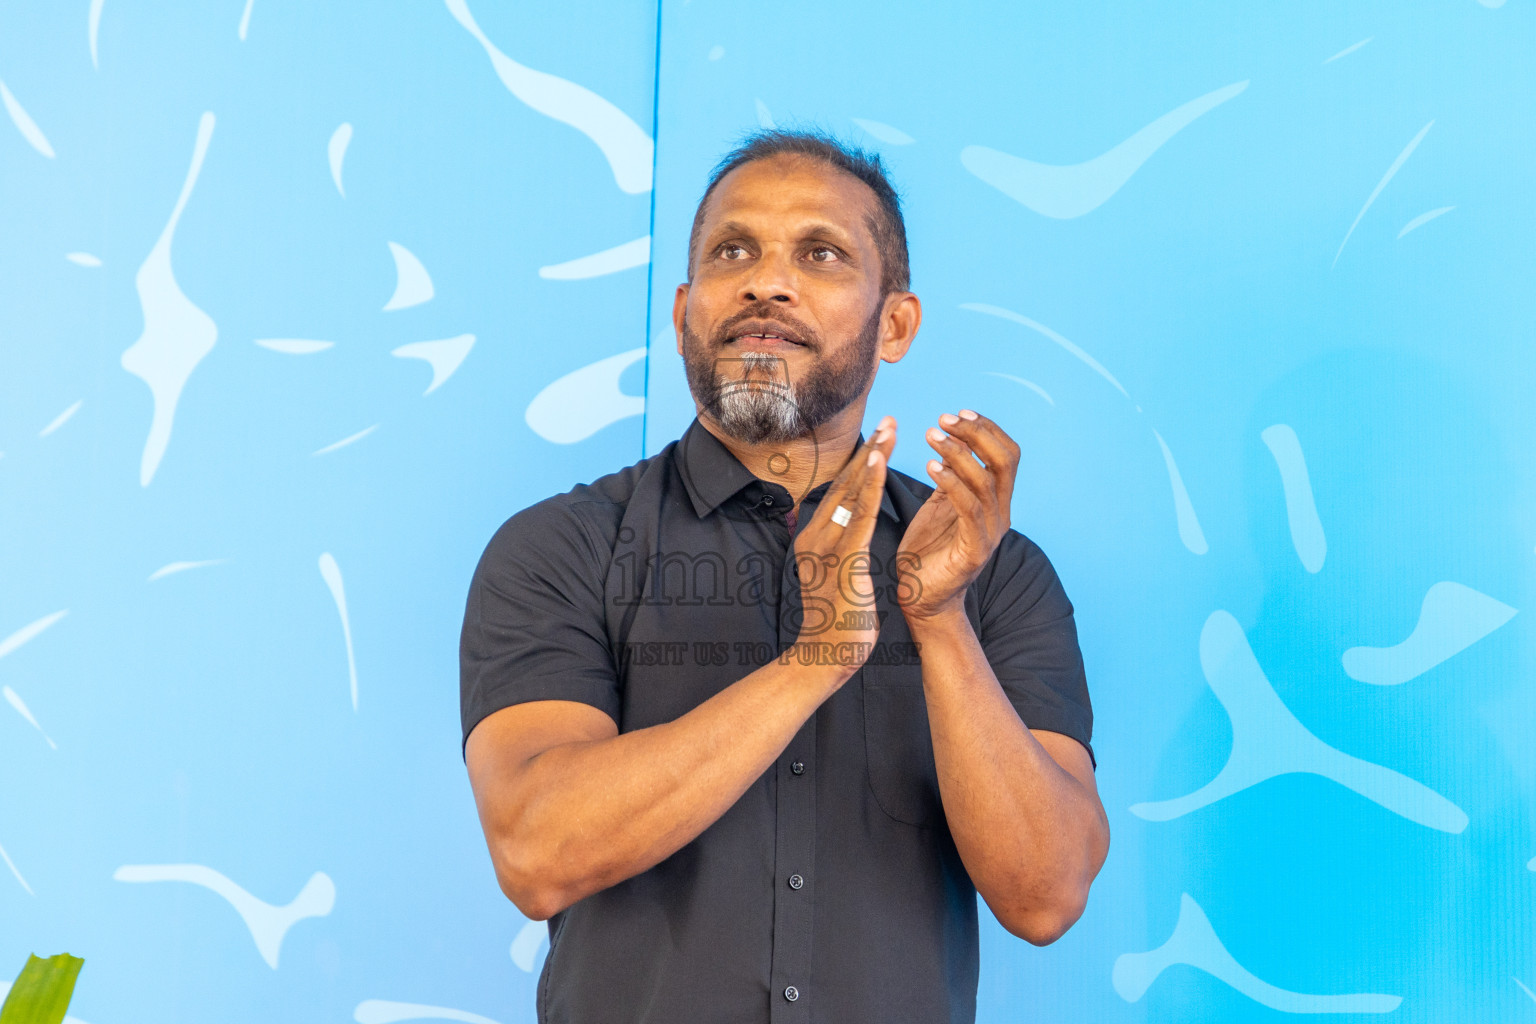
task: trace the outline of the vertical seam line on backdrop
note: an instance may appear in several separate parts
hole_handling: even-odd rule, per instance
[[[659,147],[659,111],[663,0],[656,1],[655,45],[653,67],[653,95],[652,118],[653,160],[648,229],[649,245],[644,325],[645,353],[643,369],[643,402],[640,441],[640,458],[646,458],[649,415],[649,396],[654,285],[654,270],[656,255],[656,215],[657,175]]]

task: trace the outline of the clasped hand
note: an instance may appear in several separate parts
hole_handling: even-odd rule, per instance
[[[937,487],[908,526],[898,549],[896,600],[911,626],[961,610],[964,594],[1009,528],[1011,498],[1020,452],[1018,445],[995,423],[969,410],[943,415],[924,437],[940,457],[929,461],[926,469]],[[862,649],[865,657],[880,633],[870,572],[869,544],[878,517],[889,459],[896,442],[896,421],[890,416],[883,418],[872,437],[856,451],[832,483],[816,511],[796,536],[795,557],[806,613],[799,638],[835,644],[840,659]],[[841,526],[831,518],[839,507],[847,510],[847,523]],[[861,656],[847,668],[850,675],[865,659]]]

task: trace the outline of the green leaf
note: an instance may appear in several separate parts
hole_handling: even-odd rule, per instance
[[[0,1024],[61,1024],[68,1008],[83,960],[65,953],[45,959],[32,955],[12,986],[6,999],[0,1006]]]

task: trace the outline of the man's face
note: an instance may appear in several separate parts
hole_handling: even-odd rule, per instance
[[[869,189],[854,177],[818,161],[795,157],[777,157],[741,166],[721,180],[706,206],[691,284],[679,289],[674,316],[689,384],[697,404],[729,434],[746,443],[790,440],[806,435],[866,394],[881,354],[882,303],[879,256],[868,223],[876,201]]]

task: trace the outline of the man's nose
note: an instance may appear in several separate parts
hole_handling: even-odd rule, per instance
[[[743,303],[769,301],[789,306],[798,306],[798,290],[796,286],[794,269],[790,257],[771,249],[762,254],[739,289],[738,298]]]

